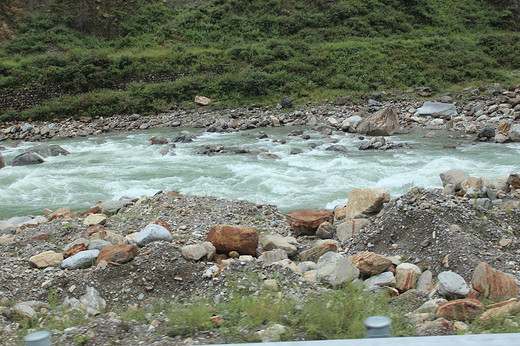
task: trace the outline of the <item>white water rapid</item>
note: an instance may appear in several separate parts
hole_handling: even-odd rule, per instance
[[[296,128],[264,129],[269,137],[260,140],[253,138],[260,130],[221,134],[203,133],[190,143],[176,143],[176,149],[169,146],[150,145],[149,139],[155,135],[171,139],[181,129],[165,129],[41,143],[46,145],[57,144],[69,151],[71,155],[46,158],[44,164],[15,167],[8,165],[14,157],[38,143],[21,143],[15,147],[2,143],[6,149],[1,151],[8,166],[0,170],[0,220],[14,216],[42,213],[44,208],[55,209],[66,205],[77,211],[89,209],[97,201],[117,200],[122,196],[137,197],[154,194],[160,190],[174,190],[183,194],[212,195],[232,199],[243,199],[263,204],[275,204],[284,212],[301,208],[332,208],[336,205],[345,204],[350,190],[355,187],[386,187],[390,189],[392,198],[404,193],[414,186],[429,188],[443,187],[438,173],[451,169],[461,169],[471,175],[492,180],[496,177],[507,176],[513,171],[520,171],[520,143],[501,144],[475,143],[465,139],[451,137],[461,136],[452,132],[439,132],[440,137],[432,139],[421,138],[424,133],[395,136],[386,139],[398,143],[408,143],[413,149],[398,148],[386,151],[361,151],[356,148],[363,142],[354,134],[336,134],[327,138],[314,131],[306,130],[312,139],[284,135]],[[250,149],[250,154],[218,154],[214,156],[198,155],[204,146],[222,144],[232,152],[238,148]],[[280,160],[262,159],[252,152],[264,149],[279,156]],[[346,153],[323,150],[332,144],[331,138],[347,148]],[[294,147],[302,149],[303,153],[295,155],[289,154]],[[287,144],[278,144],[274,139],[287,139]],[[315,149],[308,148],[310,142],[318,144]],[[169,153],[164,155],[165,148],[170,148]],[[444,146],[457,146],[453,150]]]

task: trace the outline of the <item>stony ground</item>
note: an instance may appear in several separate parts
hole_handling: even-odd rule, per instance
[[[199,298],[208,298],[216,301],[230,298],[231,284],[253,292],[259,291],[261,282],[250,277],[265,279],[276,277],[284,295],[302,299],[329,288],[279,265],[248,258],[233,260],[230,264],[221,266],[219,258],[211,262],[186,260],[181,253],[182,246],[203,242],[211,226],[225,224],[253,226],[262,236],[268,234],[295,235],[288,222],[275,206],[254,204],[211,197],[181,196],[173,192],[162,192],[153,196],[140,198],[107,219],[104,228],[124,237],[141,230],[149,223],[161,220],[172,229],[173,240],[169,242],[154,242],[142,247],[132,261],[118,265],[98,265],[87,269],[65,270],[55,267],[37,269],[28,261],[30,257],[49,250],[63,252],[64,247],[80,237],[88,227],[83,224],[85,216],[80,214],[59,216],[53,219],[50,211],[38,225],[24,226],[2,231],[0,238],[0,324],[2,344],[19,344],[24,321],[13,311],[13,305],[20,302],[39,301],[37,321],[68,299],[81,297],[89,287],[94,287],[106,301],[108,313],[88,317],[84,322],[66,330],[53,329],[53,339],[65,344],[81,344],[84,336],[89,345],[126,344],[170,344],[215,343],[228,341],[217,331],[200,331],[188,338],[181,336],[165,336],[153,320],[143,323],[135,321],[125,322],[117,312],[131,307],[138,309],[158,299],[186,302]],[[471,198],[446,195],[440,190],[426,190],[415,188],[406,194],[390,201],[378,215],[370,217],[371,224],[340,244],[339,252],[348,256],[363,251],[370,251],[414,264],[424,270],[429,269],[435,276],[442,271],[453,270],[469,282],[476,266],[482,261],[520,280],[520,209],[516,208],[506,210],[496,207],[488,209],[476,205]],[[110,119],[85,119],[58,124],[46,123],[24,124],[2,124],[0,140],[38,140],[83,136],[104,132],[132,130],[163,126],[188,126],[205,127],[211,131],[236,130],[281,124],[323,126],[331,130],[351,130],[344,120],[353,115],[374,111],[388,104],[397,105],[402,132],[412,128],[431,129],[456,129],[468,134],[477,133],[491,124],[497,127],[502,119],[516,123],[519,104],[511,101],[518,94],[513,91],[505,91],[497,96],[481,98],[457,106],[459,116],[450,120],[436,117],[418,117],[413,114],[421,101],[375,101],[362,106],[328,105],[291,111],[256,108],[208,113],[196,111],[171,113],[147,117],[135,115]],[[318,239],[314,236],[296,236],[297,248],[300,253],[313,247]],[[220,272],[215,276],[203,276],[216,262]],[[407,300],[423,303],[425,296],[402,295]],[[32,330],[38,329],[38,322],[33,322]]]

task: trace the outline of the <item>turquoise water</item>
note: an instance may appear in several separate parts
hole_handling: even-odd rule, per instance
[[[164,129],[43,143],[57,144],[69,151],[71,155],[47,158],[45,164],[17,167],[7,166],[0,170],[0,219],[29,214],[41,214],[44,208],[55,209],[66,205],[77,211],[87,209],[98,201],[118,199],[122,196],[137,197],[154,194],[160,190],[174,190],[184,194],[211,195],[232,199],[243,199],[264,204],[275,204],[284,212],[301,208],[332,208],[336,205],[346,203],[350,189],[357,187],[388,187],[393,197],[397,197],[415,186],[430,188],[441,187],[440,173],[449,169],[461,169],[474,176],[490,179],[507,175],[512,171],[520,171],[520,144],[474,143],[466,139],[448,137],[459,135],[442,131],[437,139],[423,139],[421,133],[386,137],[393,142],[410,144],[413,149],[396,149],[385,151],[360,151],[356,148],[363,142],[357,135],[339,133],[327,139],[315,131],[305,130],[312,138],[306,141],[299,137],[285,136],[295,128],[265,129],[269,138],[258,140],[253,137],[261,130],[226,134],[203,133],[192,143],[177,143],[175,147],[150,145],[149,139],[154,136],[163,136],[170,139],[181,130]],[[197,154],[204,146],[221,144],[231,149],[245,148],[253,152],[263,149],[279,156],[279,160],[264,159],[255,154],[219,154],[211,157]],[[6,148],[2,153],[7,164],[18,154],[37,143],[20,143],[16,148],[2,143]],[[347,153],[323,150],[331,145],[331,138],[347,148]],[[296,155],[289,154],[293,148],[301,148],[303,153]],[[307,147],[311,141],[318,145],[315,150]],[[272,141],[286,139],[286,145]],[[455,145],[456,149],[442,148]]]

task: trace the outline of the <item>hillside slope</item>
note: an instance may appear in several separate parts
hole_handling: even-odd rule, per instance
[[[0,4],[0,40],[5,40],[0,49],[0,92],[4,101],[0,104],[0,119],[44,119],[57,117],[110,115],[116,113],[159,111],[192,100],[194,95],[203,94],[225,104],[271,103],[284,94],[303,100],[382,90],[395,90],[427,85],[436,90],[443,90],[456,84],[473,83],[518,83],[519,76],[511,73],[520,68],[520,1],[432,0],[307,1],[275,0],[256,2],[241,0],[174,1],[134,0],[129,1],[71,0],[8,0]]]

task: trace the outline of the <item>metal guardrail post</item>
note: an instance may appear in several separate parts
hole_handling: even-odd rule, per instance
[[[367,329],[366,338],[385,338],[392,337],[391,332],[391,319],[385,316],[372,316],[366,319],[365,319],[364,323]]]
[[[40,331],[32,333],[24,337],[24,339],[26,346],[51,346],[51,333],[48,331]]]

